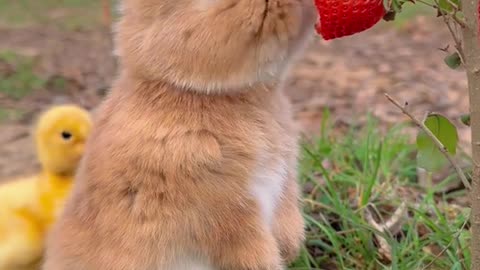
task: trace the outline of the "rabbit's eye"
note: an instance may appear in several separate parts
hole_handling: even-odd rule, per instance
[[[62,139],[64,139],[66,141],[70,140],[72,138],[72,134],[70,132],[66,131],[62,131],[61,133]]]

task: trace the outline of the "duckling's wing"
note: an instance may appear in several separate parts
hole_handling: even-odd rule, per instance
[[[43,239],[42,228],[36,219],[34,214],[30,212],[27,208],[23,208],[10,211],[4,211],[0,212],[0,270],[27,269],[40,260],[43,252]]]
[[[24,207],[31,204],[36,198],[37,190],[37,182],[38,176],[33,176],[6,182],[0,185],[0,212],[3,209],[14,209]]]

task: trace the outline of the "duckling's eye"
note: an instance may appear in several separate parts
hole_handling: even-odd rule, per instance
[[[71,139],[72,138],[72,134],[71,133],[67,131],[63,131],[61,134],[62,138],[67,141]]]

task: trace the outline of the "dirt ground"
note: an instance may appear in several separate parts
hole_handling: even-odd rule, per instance
[[[457,121],[460,115],[468,111],[468,99],[464,72],[450,70],[443,62],[445,53],[437,48],[444,48],[451,40],[440,20],[419,17],[413,22],[396,28],[384,22],[371,30],[355,36],[327,42],[317,38],[300,62],[294,66],[286,91],[295,105],[295,116],[306,134],[314,134],[320,129],[320,120],[325,108],[329,109],[337,124],[363,124],[369,112],[379,118],[383,127],[408,120],[384,98],[386,91],[401,101],[407,101],[420,118],[427,111],[440,112],[453,119],[458,127],[463,146],[469,143],[469,130]],[[0,91],[0,108],[22,112],[20,116],[2,121],[0,125],[0,180],[37,171],[30,131],[38,112],[54,104],[73,102],[92,109],[100,102],[115,74],[115,61],[112,55],[112,45],[110,33],[106,30],[82,31],[66,31],[53,27],[37,27],[9,28],[0,26],[0,51],[11,51],[35,59],[35,73],[48,82],[41,89],[37,89],[24,98],[17,100],[10,98]],[[59,77],[64,82],[61,88],[53,84]],[[0,81],[2,78],[2,64],[0,60]],[[3,70],[8,69],[3,62]]]

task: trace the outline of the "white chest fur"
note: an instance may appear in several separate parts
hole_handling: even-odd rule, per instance
[[[284,187],[287,175],[287,161],[277,159],[274,161],[269,161],[264,158],[260,159],[256,169],[253,175],[252,183],[250,190],[256,200],[260,210],[261,216],[265,224],[270,228],[271,228],[275,212]]]
[[[158,268],[158,270],[216,270],[216,268],[201,260],[200,259],[189,256],[182,256],[184,257],[179,257],[174,261],[176,262],[171,263],[167,266],[163,265]]]

